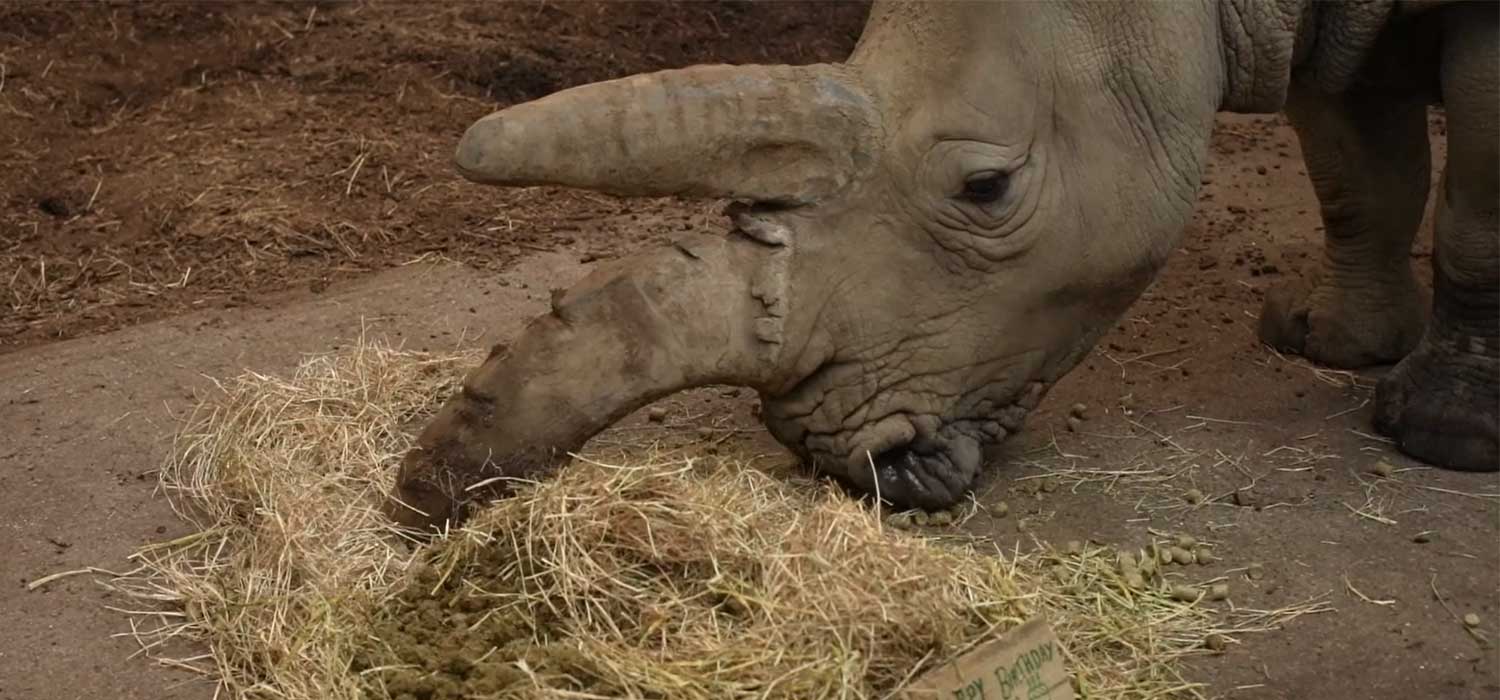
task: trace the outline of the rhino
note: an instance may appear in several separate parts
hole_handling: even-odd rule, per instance
[[[1026,416],[1128,310],[1179,244],[1197,199],[1216,113],[1285,114],[1297,133],[1326,227],[1324,256],[1314,282],[1268,291],[1260,317],[1260,341],[1324,365],[1349,368],[1395,363],[1377,384],[1373,425],[1410,456],[1445,469],[1493,472],[1500,457],[1500,228],[1497,224],[1500,4],[1273,0],[1064,2],[875,2],[847,61],[812,65],[695,65],[573,87],[492,113],[467,127],[452,156],[459,174],[480,186],[581,188],[626,197],[672,196],[724,200],[729,233],[696,232],[597,268],[468,374],[404,455],[385,509],[397,523],[415,528],[452,526],[521,479],[540,479],[596,434],[650,402],[694,386],[735,384],[758,391],[766,429],[812,470],[899,508],[944,509],[970,492],[992,446],[1022,429]],[[1425,313],[1409,254],[1431,184],[1426,109],[1434,103],[1446,110],[1449,154],[1436,205],[1431,314]]]

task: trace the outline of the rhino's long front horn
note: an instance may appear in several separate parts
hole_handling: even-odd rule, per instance
[[[629,196],[678,196],[721,197],[791,204],[808,203],[839,189],[868,164],[879,119],[875,105],[853,69],[836,63],[804,66],[700,66],[645,74],[573,88],[488,115],[468,128],[454,154],[457,167],[469,180],[498,185],[563,185]]]

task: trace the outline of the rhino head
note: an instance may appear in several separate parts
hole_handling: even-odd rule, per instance
[[[1017,431],[1050,386],[1080,361],[1151,281],[1191,216],[1214,113],[1238,92],[1242,103],[1279,87],[1229,69],[1218,7],[1183,3],[877,3],[851,57],[845,63],[798,66],[695,66],[577,87],[491,114],[470,126],[456,149],[456,166],[470,181],[505,186],[561,185],[621,195],[725,198],[734,226],[730,235],[693,235],[603,266],[555,300],[552,312],[533,320],[513,347],[497,347],[428,425],[401,467],[389,513],[409,526],[462,520],[467,505],[504,493],[507,477],[536,478],[603,429],[646,403],[693,386],[728,383],[758,390],[768,431],[814,468],[901,507],[944,508],[962,498],[981,470],[984,448]]]

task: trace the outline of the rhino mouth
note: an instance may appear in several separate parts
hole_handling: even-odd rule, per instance
[[[973,488],[985,464],[984,448],[996,446],[1021,429],[1026,416],[1037,404],[1048,388],[1044,381],[1029,382],[1017,397],[1005,404],[984,403],[981,410],[965,416],[946,418],[899,414],[885,417],[843,439],[800,432],[797,427],[774,419],[767,422],[772,434],[800,456],[815,474],[830,476],[847,487],[897,508],[918,508],[929,511],[950,508],[962,500]]]
[[[880,499],[898,507],[914,507],[933,511],[950,507],[961,499],[976,478],[982,462],[980,442],[965,432],[957,432],[953,436],[937,440],[923,438],[867,456]],[[1002,440],[1009,432],[1001,427],[995,442]]]

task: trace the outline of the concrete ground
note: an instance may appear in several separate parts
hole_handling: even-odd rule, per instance
[[[573,256],[540,253],[508,275],[487,275],[456,265],[415,265],[379,273],[292,305],[202,312],[0,356],[0,552],[0,614],[8,639],[0,648],[0,699],[15,700],[54,698],[212,698],[212,686],[184,673],[131,657],[136,645],[127,638],[110,636],[128,630],[125,617],[105,607],[122,603],[85,576],[68,577],[30,591],[26,584],[53,573],[91,567],[123,571],[132,567],[126,557],[139,546],[190,532],[155,490],[155,471],[166,456],[179,414],[192,405],[194,392],[212,388],[211,380],[247,371],[288,372],[305,353],[327,352],[361,335],[412,348],[436,349],[490,342],[494,336],[514,334],[526,318],[547,309],[549,288],[569,284],[586,272]]]

